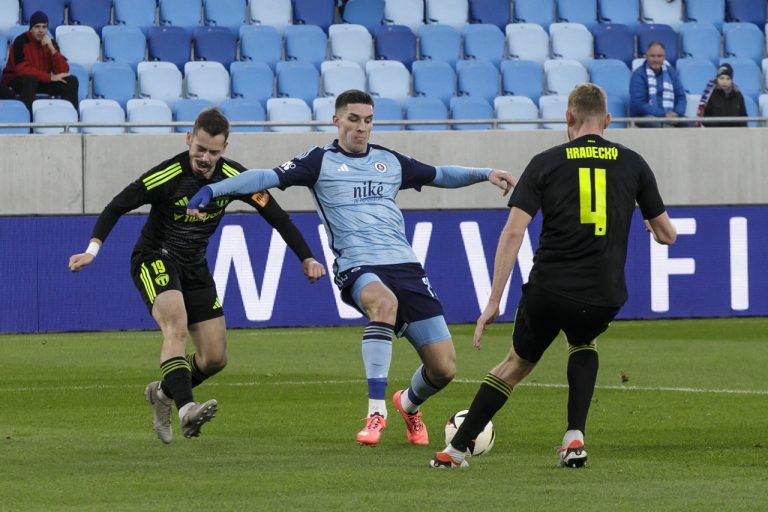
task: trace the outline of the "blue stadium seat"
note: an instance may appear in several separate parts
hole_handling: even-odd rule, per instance
[[[585,65],[594,58],[594,39],[591,33],[584,25],[577,23],[566,23],[558,22],[550,25],[551,58],[556,59],[570,59],[577,60]]]
[[[268,64],[262,62],[240,61],[232,62],[230,69],[232,92],[232,97],[245,99],[251,101],[259,101],[264,106],[267,100],[274,96],[274,73]]]
[[[494,24],[466,24],[463,30],[464,52],[464,59],[486,60],[492,63],[498,68],[504,56],[505,50],[505,37],[503,32]]]
[[[207,100],[216,105],[230,96],[230,76],[224,65],[218,62],[206,61],[192,61],[185,64],[184,71],[186,86],[187,98]]]
[[[444,103],[438,99],[427,97],[408,97],[404,104],[405,116],[405,120],[448,120],[448,109]],[[415,131],[441,131],[449,129],[448,125],[438,124],[440,125],[406,125],[406,130]]]
[[[383,21],[386,24],[394,24],[407,26],[417,35],[420,27],[424,24],[424,4],[423,0],[385,0],[384,18]]]
[[[458,95],[464,95],[482,98],[491,103],[495,97],[499,95],[499,81],[500,75],[498,70],[490,62],[482,61],[465,60],[457,62],[457,85]]]
[[[118,102],[110,99],[84,99],[79,104],[80,121],[84,123],[124,123],[126,118],[124,110]],[[84,127],[81,131],[85,134],[121,134],[125,132],[125,127]]]
[[[128,25],[109,25],[104,27],[102,32],[103,50],[104,61],[109,61],[128,64],[135,70],[138,63],[145,59],[146,51],[146,38],[144,34],[138,26]]]
[[[597,0],[556,0],[556,18],[557,22],[578,23],[584,25],[591,31],[598,22],[598,9]]]
[[[384,14],[385,3],[384,0],[349,0],[344,7],[342,19],[345,23],[354,24],[365,26],[369,32],[373,32],[382,22]]]
[[[60,99],[38,99],[33,102],[32,107],[32,119],[34,123],[78,123],[78,114],[73,105],[69,101]],[[33,133],[40,134],[56,134],[65,132],[63,127],[35,127]],[[75,129],[69,129],[69,133],[77,132],[79,130]]]
[[[30,113],[25,104],[19,100],[10,99],[6,100],[0,100],[0,123],[30,123]],[[31,129],[19,127],[17,128],[0,128],[0,134],[29,134]]]
[[[468,0],[425,0],[425,19],[427,23],[449,25],[459,31],[468,23]]]
[[[135,97],[136,87],[136,74],[132,67],[126,63],[110,62],[101,62],[93,65],[92,69],[93,95],[94,99],[111,99],[117,101],[124,110],[127,106],[127,101]]]
[[[272,98],[267,101],[267,117],[269,121],[298,122],[307,122],[312,121],[312,112],[309,106],[304,100],[297,98]],[[311,126],[270,126],[269,130],[275,132],[307,132],[311,131]]]
[[[503,32],[508,24],[511,22],[511,3],[507,0],[469,0],[469,23],[494,24]]]
[[[223,113],[231,122],[262,121],[266,121],[266,112],[261,102],[256,100],[250,100],[242,98],[232,98],[224,101],[219,105]],[[232,126],[231,132],[262,132],[266,129],[262,126]]]
[[[128,123],[169,123],[173,121],[173,114],[171,109],[164,101],[153,99],[144,98],[140,99],[132,99],[128,101],[126,110]],[[171,133],[173,129],[169,126],[145,127],[137,126],[127,128],[130,133]]]
[[[112,0],[69,0],[68,20],[70,24],[91,26],[101,36],[103,26],[109,25],[111,18]]]
[[[309,62],[299,61],[286,61],[277,63],[277,96],[302,99],[308,106],[311,105],[313,99],[319,95],[320,74],[317,68]]]
[[[456,74],[451,66],[447,62],[423,60],[413,62],[413,96],[421,96],[434,97],[440,99],[448,106],[451,98],[456,95]]]
[[[334,24],[329,27],[329,36],[330,58],[355,62],[363,67],[367,61],[373,59],[373,38],[371,34],[364,26],[355,24]]]
[[[639,0],[599,0],[599,22],[605,24],[622,24],[627,26],[634,34],[640,19],[640,7]]]
[[[60,25],[64,24],[65,4],[65,0],[24,0],[21,4],[22,24],[28,26],[30,15],[38,10],[45,13],[48,17],[48,25],[49,31],[55,33],[56,28]]]
[[[758,105],[753,97],[746,95],[744,97],[744,101],[747,114],[748,117],[756,117],[760,116]],[[747,121],[747,127],[752,128],[759,127],[760,123],[756,121]]]
[[[374,60],[367,62],[365,67],[368,84],[368,91],[373,97],[376,102],[379,97],[390,98],[395,100],[402,104],[409,95],[410,91],[410,75],[405,65],[398,61]]]
[[[126,25],[138,27],[146,35],[150,27],[155,24],[156,10],[156,0],[114,0],[114,13],[115,25]]]
[[[544,62],[544,69],[547,93],[551,95],[557,95],[568,96],[573,88],[578,84],[588,82],[589,78],[586,68],[578,61],[571,59],[553,59]]]
[[[680,25],[681,56],[687,58],[702,58],[710,60],[715,64],[719,61],[721,44],[720,37],[720,33],[711,23],[705,22],[687,22]]]
[[[641,0],[641,5],[642,21],[647,24],[665,24],[677,31],[682,22],[683,12],[682,6],[683,0]]]
[[[560,95],[549,95],[540,97],[539,106],[540,119],[551,119],[553,120],[562,119],[564,122],[549,122],[541,124],[541,128],[545,129],[562,130],[566,130],[566,125],[564,121],[567,107],[568,96]]]
[[[747,58],[742,58],[729,57],[721,59],[720,64],[724,63],[728,63],[732,66],[734,74],[733,79],[734,83],[738,86],[744,96],[757,100],[761,92],[762,84],[762,76],[760,67],[752,60]]]
[[[686,107],[684,117],[690,118],[694,118],[698,116],[698,108],[701,98],[702,94],[686,94]]]
[[[7,39],[0,34],[0,70],[5,67],[7,61],[8,51],[8,43]]]
[[[622,61],[615,59],[601,59],[592,61],[588,65],[588,70],[590,77],[590,82],[594,83],[602,87],[605,91],[609,99],[615,97],[621,99],[625,104],[629,105],[629,87],[631,75],[629,67]]]
[[[0,0],[0,34],[6,34],[12,27],[17,25],[20,23],[19,10],[19,4],[18,0]]]
[[[652,42],[659,41],[664,45],[665,49],[666,58],[674,67],[678,57],[678,35],[672,27],[664,24],[654,24],[640,23],[637,30],[638,57],[644,56],[648,46]]]
[[[630,67],[635,54],[635,38],[634,33],[627,25],[616,23],[608,23],[606,24],[598,24],[593,31],[594,39],[594,55],[596,59],[618,59],[624,62],[628,66]]]
[[[60,25],[56,30],[56,41],[59,46],[60,50],[70,63],[76,63],[80,64],[89,72],[92,65],[100,59],[101,49],[101,41],[98,34],[92,27],[83,25]]]
[[[88,97],[90,86],[90,74],[88,70],[86,70],[84,66],[75,62],[70,62],[69,65],[70,70],[69,71],[71,75],[77,77],[78,81],[78,97],[80,101]]]
[[[456,62],[460,59],[461,51],[461,37],[459,32],[451,26],[434,24],[428,25],[420,25],[419,30],[418,29],[420,58],[424,60],[433,60],[446,62],[455,68]]]
[[[507,49],[510,59],[528,60],[542,63],[549,58],[549,35],[540,25],[533,23],[516,23],[508,25],[506,29]]]
[[[303,61],[311,63],[319,70],[320,63],[326,60],[327,52],[327,38],[326,34],[320,27],[313,25],[290,25],[285,28],[285,60],[292,60]]]
[[[726,0],[726,7],[725,20],[728,22],[743,22],[752,23],[763,30],[766,23],[766,3],[754,0]]]
[[[201,111],[214,105],[214,103],[210,101],[202,99],[182,99],[177,101],[173,108],[174,120],[178,122],[186,122],[193,123]],[[176,126],[174,131],[182,133],[191,131],[192,127],[190,126]]]
[[[607,108],[612,118],[624,118],[628,117],[628,104],[622,98],[614,96],[609,96],[607,100]],[[615,129],[626,128],[628,123],[624,122],[619,122],[611,121],[609,128]]]
[[[514,120],[535,119],[539,118],[538,108],[531,98],[524,96],[499,96],[494,99],[495,118],[502,120]],[[525,130],[538,129],[538,123],[502,123],[497,126],[505,130]]]
[[[137,67],[138,83],[139,94],[140,98],[157,99],[164,101],[171,108],[182,96],[182,75],[180,70],[174,63],[161,61],[145,61],[139,63]]]
[[[171,26],[183,28],[191,38],[193,29],[201,25],[201,18],[202,0],[158,0],[159,10],[159,25],[167,27]]]
[[[544,30],[548,32],[550,24],[555,21],[555,0],[515,0],[513,3],[513,23],[531,23],[540,25]]]
[[[385,98],[379,97],[375,99],[374,112],[374,118],[375,120],[373,130],[376,131],[402,131],[402,125],[384,125],[379,123],[379,121],[399,121],[403,119],[403,113],[401,105],[397,101],[390,98]]]
[[[760,94],[758,102],[759,108],[759,115],[762,117],[768,117],[768,93],[764,94]],[[0,107],[0,111],[2,110]]]
[[[293,0],[293,23],[297,24],[318,26],[327,34],[329,26],[334,23],[335,7],[335,0]]]
[[[327,96],[336,96],[349,89],[366,90],[366,80],[365,73],[360,65],[355,62],[340,60],[332,60],[321,63],[321,77],[324,94]]]
[[[229,69],[231,63],[236,59],[237,51],[237,38],[230,29],[226,27],[206,26],[201,26],[194,29],[193,34],[193,47],[195,60],[214,61],[223,64],[225,68]]]
[[[275,71],[277,62],[282,61],[283,43],[282,36],[275,27],[270,26],[252,25],[246,25],[241,29],[240,46],[240,56],[241,60],[259,62],[269,65],[273,72]]]
[[[379,25],[374,32],[374,50],[376,59],[385,60],[392,60],[402,62],[410,71],[412,63],[416,58],[416,37],[408,27],[400,25]]]
[[[490,103],[484,99],[476,97],[466,96],[460,96],[451,98],[450,105],[451,119],[493,119],[493,109]],[[492,124],[452,124],[452,130],[484,130],[491,129]]]
[[[154,61],[173,62],[181,72],[183,68],[184,64],[190,60],[191,38],[189,34],[184,28],[172,26],[154,26],[149,28],[148,33],[148,50],[149,60]]]
[[[246,0],[208,0],[204,2],[204,22],[206,26],[221,27],[227,27],[237,39],[239,35],[240,27],[247,22]]]
[[[286,26],[292,23],[293,17],[293,10],[291,0],[250,0],[249,6],[250,16],[252,23],[262,26],[269,26],[273,27],[282,35]]]
[[[715,66],[709,59],[684,58],[677,61],[676,69],[680,80],[687,94],[701,94],[704,90],[709,80],[715,78],[716,72]]]
[[[332,119],[335,112],[335,97],[317,97],[312,101],[313,119],[316,121],[322,121],[328,123],[327,125],[314,126],[315,130],[323,132],[333,132],[337,131],[336,127],[332,124]]]
[[[685,12],[684,17],[685,21],[703,22],[712,23],[721,32],[725,14],[725,0],[685,0],[684,5]]]
[[[764,49],[766,45],[764,33],[754,25],[750,23],[738,23],[730,22],[723,25],[724,47],[724,55],[728,57],[745,58],[753,60],[757,64],[761,63],[764,56]]]
[[[543,75],[543,69],[541,64],[537,62],[524,60],[506,60],[501,62],[502,88],[502,94],[507,95],[524,96],[530,98],[533,102],[537,102],[542,93]]]

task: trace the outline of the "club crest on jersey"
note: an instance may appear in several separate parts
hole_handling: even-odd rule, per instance
[[[380,162],[376,162],[374,163],[374,167],[378,172],[382,173],[386,172],[387,168],[385,164]]]
[[[155,281],[157,285],[161,287],[165,287],[169,282],[170,278],[169,278],[168,274],[160,274],[155,277]]]

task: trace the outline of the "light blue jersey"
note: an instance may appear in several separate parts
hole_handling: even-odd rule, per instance
[[[275,168],[281,190],[293,186],[306,186],[311,190],[317,210],[327,231],[329,245],[335,255],[334,274],[357,266],[419,263],[417,258],[406,237],[403,216],[395,201],[398,190],[412,188],[419,190],[425,185],[454,188],[486,180],[492,170],[486,168],[434,167],[380,146],[369,144],[366,154],[352,154],[344,152],[336,141],[323,147],[315,147]],[[215,196],[239,192],[247,193],[261,190],[258,185],[275,186],[274,179],[261,173],[246,172],[233,179],[211,185]]]

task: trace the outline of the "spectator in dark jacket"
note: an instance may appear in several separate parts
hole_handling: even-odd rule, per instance
[[[715,80],[707,86],[702,97],[704,104],[703,117],[748,117],[743,95],[733,81],[733,70],[730,64],[725,63],[718,68]],[[746,121],[732,121],[734,122],[704,123],[704,127],[747,127]]]
[[[662,43],[656,41],[650,43],[646,51],[646,60],[632,75],[630,82],[630,116],[635,117],[648,117],[667,118],[684,117],[686,108],[686,100],[685,91],[674,69],[665,62],[665,50]],[[663,126],[674,126],[670,124],[652,123],[638,123],[638,126],[654,127]]]
[[[69,66],[67,60],[60,52],[58,47],[48,35],[48,16],[41,11],[35,11],[30,18],[30,29],[17,37],[9,50],[8,61],[3,72],[2,83],[12,89],[26,105],[31,112],[33,102],[37,93],[59,96],[71,102],[77,110],[78,104],[78,79],[69,73]]]

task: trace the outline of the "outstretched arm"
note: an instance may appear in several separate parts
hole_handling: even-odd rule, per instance
[[[232,177],[219,182],[204,186],[191,198],[187,206],[187,214],[203,220],[206,214],[199,209],[205,206],[210,202],[212,198],[227,195],[245,195],[250,194],[274,187],[279,185],[279,178],[273,170],[269,169],[252,169]]]
[[[429,185],[444,188],[459,188],[483,181],[489,181],[496,186],[504,190],[503,195],[506,195],[516,184],[515,178],[507,172],[502,170],[486,168],[477,168],[457,166],[437,166],[435,178]]]

